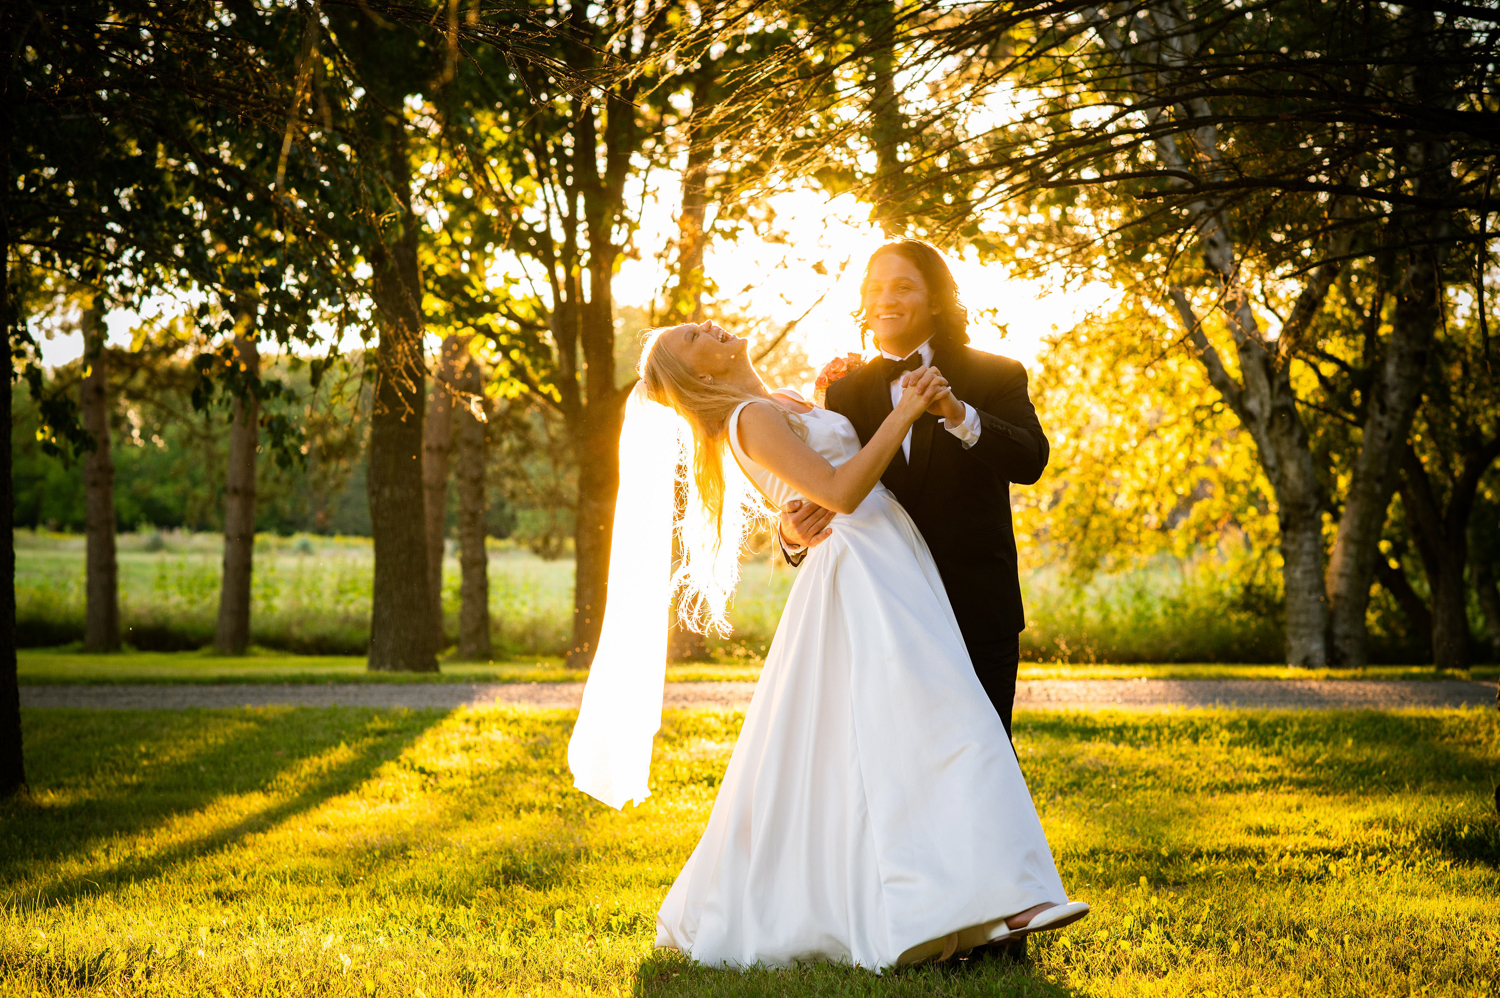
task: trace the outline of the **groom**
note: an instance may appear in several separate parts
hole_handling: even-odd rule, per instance
[[[1021,363],[968,348],[967,317],[942,254],[925,241],[905,239],[880,247],[868,262],[861,299],[863,328],[872,332],[882,356],[827,387],[826,407],[850,419],[863,444],[868,442],[900,396],[903,376],[921,366],[936,366],[947,379],[952,391],[915,424],[882,479],[909,513],[931,550],[978,677],[1007,730],[1011,731],[1023,614],[1009,500],[1009,483],[1036,483],[1048,461],[1050,449],[1027,393],[1027,377]],[[781,536],[790,563],[799,564],[807,549],[828,537],[832,512],[805,501],[781,514]]]

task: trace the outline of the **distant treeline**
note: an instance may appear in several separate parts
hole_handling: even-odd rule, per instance
[[[229,423],[229,407],[217,404],[195,411],[184,364],[174,370],[122,374],[111,404],[111,449],[115,469],[114,500],[118,530],[180,529],[211,532],[222,529]],[[257,532],[370,536],[371,524],[367,494],[369,390],[360,383],[356,360],[332,374],[314,393],[305,365],[281,361],[268,366],[267,376],[283,379],[293,390],[302,442],[291,462],[257,461],[256,526]],[[520,408],[500,413],[503,436],[490,476],[486,530],[496,538],[514,537],[546,555],[562,554],[571,526],[566,452],[550,446],[542,415]],[[38,440],[39,413],[24,383],[17,385],[12,410],[16,527],[81,532],[86,524],[81,462],[47,455]],[[76,362],[52,372],[59,383],[75,382],[80,376]],[[457,493],[449,490],[448,519],[451,528],[457,516]]]

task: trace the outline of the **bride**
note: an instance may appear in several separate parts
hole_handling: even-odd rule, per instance
[[[777,508],[802,497],[837,513],[830,538],[810,551],[793,585],[704,834],[658,912],[657,948],[677,949],[701,964],[726,967],[777,966],[822,959],[875,969],[948,957],[982,944],[1070,924],[1089,910],[1068,900],[1005,728],[977,678],[933,559],[909,517],[880,479],[911,425],[949,392],[945,378],[932,366],[909,372],[898,404],[864,448],[845,417],[808,404],[793,390],[768,391],[749,362],[746,342],[709,322],[660,330],[647,345],[621,437],[621,484],[612,549],[608,609],[568,758],[578,787],[615,807],[645,798],[652,736],[659,726],[666,634],[661,615],[673,590],[690,624],[724,629],[746,520],[758,501],[746,482]],[[681,568],[670,576],[670,534],[679,445],[691,454]],[[726,450],[744,474],[726,473]]]

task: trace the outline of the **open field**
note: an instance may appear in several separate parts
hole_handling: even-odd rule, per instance
[[[1243,591],[1234,571],[1210,559],[1180,563],[1173,560],[1116,576],[1101,577],[1085,588],[1066,585],[1044,557],[1040,566],[1022,573],[1029,628],[1022,634],[1022,655],[1030,661],[1072,664],[1113,663],[1274,663],[1282,659],[1282,626],[1279,604]],[[252,643],[265,649],[307,655],[362,655],[367,647],[373,564],[368,537],[258,536],[252,597]],[[167,533],[120,535],[120,588],[125,641],[140,651],[196,650],[212,643],[219,593],[221,538],[215,534]],[[563,654],[570,633],[573,562],[568,559],[546,561],[504,542],[491,542],[490,605],[497,659],[531,663]],[[62,646],[82,639],[84,612],[84,539],[78,536],[17,531],[18,630],[23,647]],[[747,561],[731,615],[733,637],[709,639],[709,651],[719,663],[748,662],[764,655],[796,572],[761,555]],[[457,557],[451,550],[445,564],[444,601],[449,642],[456,641],[459,602]],[[1376,661],[1409,662],[1378,635],[1371,649]]]
[[[227,658],[206,652],[129,652],[104,656],[52,650],[31,650],[18,653],[20,682],[33,685],[224,683],[458,683],[577,682],[587,674],[564,668],[559,659],[497,663],[443,662],[439,674],[368,672],[363,656],[302,656],[275,652]],[[1374,666],[1363,669],[1294,669],[1280,666],[1197,664],[1075,665],[1023,663],[1019,675],[1022,680],[1242,679],[1333,680],[1380,679],[1492,679],[1500,675],[1500,666],[1478,666],[1463,671],[1440,671],[1428,666]],[[689,663],[667,667],[668,681],[753,681],[759,677],[761,660],[753,656],[726,663]]]
[[[367,646],[373,577],[372,547],[369,538],[259,535],[256,543],[252,598],[252,643],[267,649],[311,655],[363,655]],[[119,547],[120,596],[124,640],[137,649],[167,651],[199,649],[213,642],[220,586],[222,541],[218,534],[121,535]],[[546,561],[522,549],[495,543],[490,553],[490,606],[497,658],[555,658],[565,651],[571,628],[573,561]],[[16,580],[20,637],[23,646],[63,645],[81,639],[84,616],[84,538],[18,530]],[[732,660],[763,649],[773,632],[794,573],[763,560],[747,565],[734,616],[736,638],[712,643],[719,657]],[[456,641],[459,573],[456,553],[450,551],[444,565],[444,602],[449,641]]]
[[[363,655],[367,645],[373,576],[372,546],[368,538],[262,536],[257,537],[252,592],[252,643],[277,650],[316,655]],[[219,594],[222,542],[218,534],[121,535],[118,556],[123,638],[135,648],[157,650],[197,649],[213,642]],[[497,650],[507,654],[551,654],[566,645],[572,562],[542,560],[522,551],[498,550],[491,553],[490,602]],[[17,531],[17,572],[18,628],[23,646],[58,645],[81,639],[84,607],[83,538]],[[455,557],[445,563],[445,606],[456,631],[458,569]]]
[[[263,709],[153,713],[28,710],[24,718],[35,797],[0,810],[0,991],[17,994],[246,995],[909,995],[1492,995],[1500,979],[1500,824],[1492,801],[1500,766],[1500,716],[1493,711],[1277,713],[1202,711],[1159,715],[1032,712],[1018,716],[1018,749],[1069,890],[1097,907],[1080,927],[1033,942],[1031,970],[926,968],[882,975],[832,966],[732,975],[651,953],[653,912],[703,824],[742,717],[718,711],[669,712],[653,766],[654,797],[639,808],[614,813],[571,789],[564,758],[571,712],[508,710],[409,711]]]

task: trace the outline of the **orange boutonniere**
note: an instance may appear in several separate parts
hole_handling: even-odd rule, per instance
[[[827,363],[818,373],[815,383],[815,401],[818,406],[824,406],[828,386],[840,379],[859,370],[864,364],[863,358],[858,353],[849,353],[842,357],[836,357]]]

